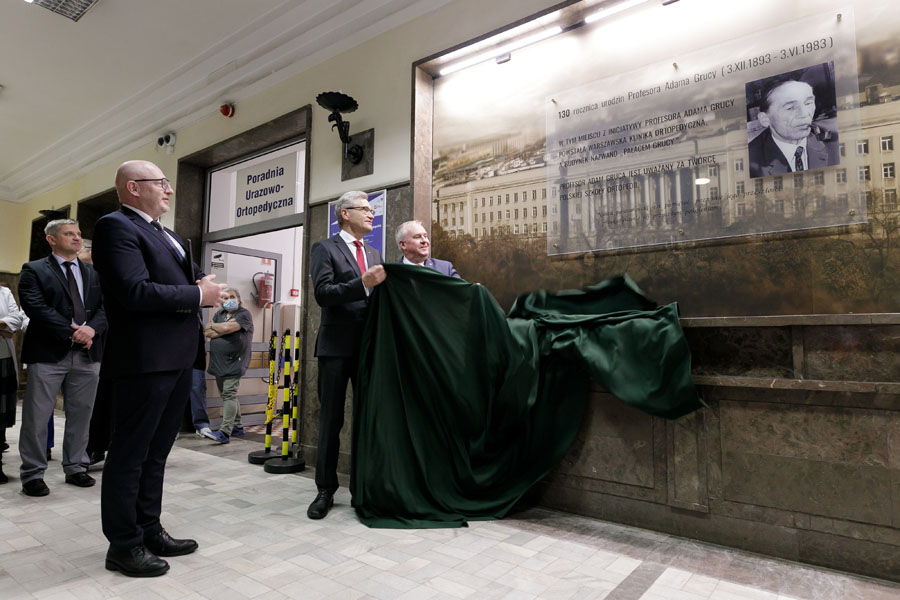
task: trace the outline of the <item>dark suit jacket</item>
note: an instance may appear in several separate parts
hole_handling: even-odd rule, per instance
[[[72,335],[74,331],[70,326],[73,320],[74,308],[65,273],[52,256],[26,263],[22,267],[18,288],[22,308],[30,319],[23,343],[22,363],[55,363],[63,359],[72,348]],[[79,261],[83,284],[83,301],[87,316],[86,324],[93,328],[96,333],[89,354],[93,361],[100,361],[103,353],[103,336],[107,328],[107,319],[104,309],[99,278],[92,267]]]
[[[314,243],[310,255],[310,266],[315,298],[321,309],[321,323],[317,338],[315,356],[320,357],[347,357],[355,355],[358,351],[368,306],[368,299],[356,259],[339,234],[331,238]],[[383,263],[380,253],[370,246],[363,245],[369,267]]]
[[[449,276],[457,278],[462,278],[455,269],[450,261],[446,261],[429,257],[424,261],[424,266],[432,269]],[[398,263],[403,265],[403,258]]]
[[[784,155],[779,148],[772,137],[771,129],[767,128],[749,143],[749,171],[751,177],[758,177],[790,173],[791,169]],[[805,163],[806,169],[812,169],[839,164],[840,160],[838,143],[835,136],[821,130],[821,134],[810,133],[807,140]]]
[[[93,241],[93,258],[103,291],[109,325],[107,348],[102,367],[103,376],[118,377],[157,372],[188,369],[201,364],[204,351],[201,322],[199,316],[200,291],[194,282],[203,276],[197,266],[179,258],[160,233],[135,212],[123,207],[120,211],[102,217],[95,226]],[[166,229],[178,242],[184,245],[179,236]]]

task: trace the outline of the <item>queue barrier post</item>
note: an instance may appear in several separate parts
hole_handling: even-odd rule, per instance
[[[300,354],[300,332],[298,329],[295,333],[294,362],[293,377],[292,412],[292,439],[291,441],[293,456],[298,459],[303,460],[302,445],[299,440],[299,410],[300,385],[299,376]]]
[[[305,467],[305,461],[292,457],[290,452],[291,430],[291,404],[294,391],[291,376],[291,333],[288,328],[284,333],[284,364],[283,368],[284,378],[282,414],[282,451],[280,457],[269,458],[264,464],[264,470],[269,473],[292,473],[302,471]]]
[[[267,393],[265,446],[263,450],[252,451],[248,455],[248,461],[252,464],[263,464],[274,456],[271,452],[272,430],[272,422],[274,418],[274,408],[278,391],[277,378],[278,374],[276,364],[278,354],[276,346],[277,340],[277,332],[273,330],[270,338],[269,353],[269,377]],[[284,339],[282,339],[282,346],[284,343]]]

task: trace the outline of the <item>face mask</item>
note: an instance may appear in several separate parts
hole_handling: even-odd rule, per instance
[[[223,303],[223,308],[228,311],[235,311],[238,307],[238,301],[235,299],[229,299]]]

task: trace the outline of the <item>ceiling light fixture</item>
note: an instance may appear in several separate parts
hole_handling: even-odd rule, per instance
[[[606,8],[598,11],[588,16],[584,19],[585,23],[592,23],[649,1],[650,0],[627,0],[610,8]]]
[[[557,35],[562,32],[561,26],[553,26],[539,31],[535,34],[523,37],[510,43],[485,52],[446,67],[440,70],[440,75],[446,75],[507,54],[513,51]]]

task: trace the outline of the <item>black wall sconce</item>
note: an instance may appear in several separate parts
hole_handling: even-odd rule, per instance
[[[362,161],[364,154],[364,148],[358,144],[351,145],[352,139],[349,134],[350,122],[342,119],[342,113],[350,113],[358,109],[358,103],[351,97],[340,92],[325,92],[319,94],[316,99],[317,103],[322,107],[331,112],[327,120],[333,123],[332,129],[337,128],[340,139],[343,144],[344,158],[348,160],[355,165]]]

